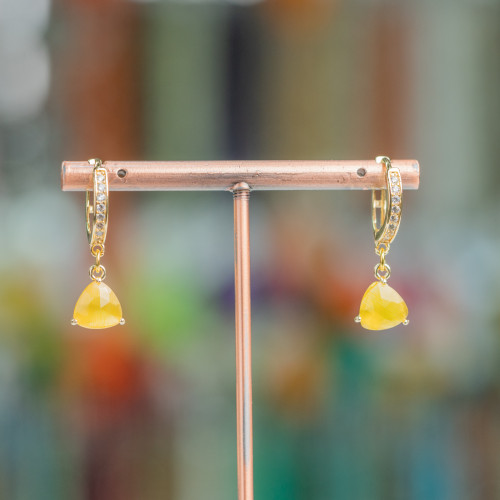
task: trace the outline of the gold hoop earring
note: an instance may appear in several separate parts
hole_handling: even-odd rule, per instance
[[[377,280],[369,286],[364,295],[361,302],[359,315],[354,319],[366,329],[373,330],[385,330],[401,324],[407,325],[409,322],[407,305],[399,294],[386,283],[391,275],[391,269],[386,260],[390,247],[398,231],[401,221],[403,188],[399,169],[392,166],[390,159],[385,156],[380,156],[376,158],[378,164],[383,164],[385,168],[386,188],[381,191],[381,197],[377,198],[375,189],[372,193],[372,220],[375,244],[375,252],[380,258],[374,269]]]
[[[77,301],[74,310],[72,324],[91,329],[102,329],[126,323],[122,316],[122,308],[114,292],[103,281],[106,276],[106,271],[101,262],[105,249],[105,243],[108,225],[109,203],[109,192],[107,171],[100,159],[90,159],[89,164],[94,166],[93,173],[93,189],[86,192],[85,212],[86,216],[86,231],[91,253],[96,262],[89,268],[89,274],[92,281],[84,290]]]

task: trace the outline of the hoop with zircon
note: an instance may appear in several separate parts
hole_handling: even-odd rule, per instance
[[[372,190],[372,222],[375,245],[375,252],[379,257],[379,262],[375,265],[374,272],[377,281],[371,284],[365,293],[361,302],[360,313],[354,320],[361,324],[364,328],[372,330],[384,330],[402,323],[406,325],[410,322],[407,318],[408,312],[406,304],[397,292],[386,283],[391,275],[391,269],[385,258],[389,252],[391,244],[395,238],[401,222],[403,189],[400,170],[392,166],[390,158],[386,156],[377,156],[376,162],[383,165],[385,169],[386,188],[380,191],[380,197],[377,197],[377,190]]]
[[[103,282],[106,277],[106,270],[100,261],[105,252],[105,243],[108,225],[109,199],[108,173],[101,160],[97,158],[88,160],[89,164],[93,166],[92,179],[92,190],[87,190],[85,203],[86,225],[86,231],[91,253],[96,262],[89,269],[89,274],[92,281],[82,293],[75,306],[74,315],[71,325],[78,325],[86,328],[95,329],[107,328],[118,324],[122,325],[126,323],[122,315],[121,306],[114,292]]]

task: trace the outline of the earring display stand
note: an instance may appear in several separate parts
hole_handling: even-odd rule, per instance
[[[251,331],[250,257],[249,207],[250,192],[254,190],[319,190],[342,189],[374,190],[386,188],[385,167],[374,160],[361,161],[207,161],[187,162],[181,161],[147,162],[107,161],[102,164],[108,170],[109,189],[115,191],[195,191],[216,190],[233,192],[234,201],[235,309],[236,358],[237,449],[238,500],[253,500],[253,441],[252,416]],[[83,191],[92,189],[92,166],[85,161],[65,161],[62,165],[61,179],[63,191]],[[415,160],[392,160],[392,166],[400,170],[404,190],[418,189],[420,176],[419,163]]]

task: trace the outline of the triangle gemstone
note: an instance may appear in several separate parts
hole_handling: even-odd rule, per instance
[[[382,330],[394,327],[405,321],[408,315],[408,309],[406,304],[400,295],[392,288],[388,285],[377,280],[369,286],[364,295],[361,302],[359,315],[361,324],[365,329],[374,330]]]
[[[84,289],[75,306],[73,317],[77,324],[82,327],[92,329],[102,329],[111,327],[119,324],[122,318],[122,308],[114,292],[105,283],[93,281]]]

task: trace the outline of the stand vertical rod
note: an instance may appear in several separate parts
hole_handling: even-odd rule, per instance
[[[232,189],[234,200],[234,234],[235,256],[235,322],[236,344],[236,395],[237,417],[237,460],[238,482],[238,500],[253,500],[253,441],[252,418],[252,384],[251,361],[251,300],[250,277],[250,245],[249,206],[250,188],[248,184],[241,182],[234,185]]]

